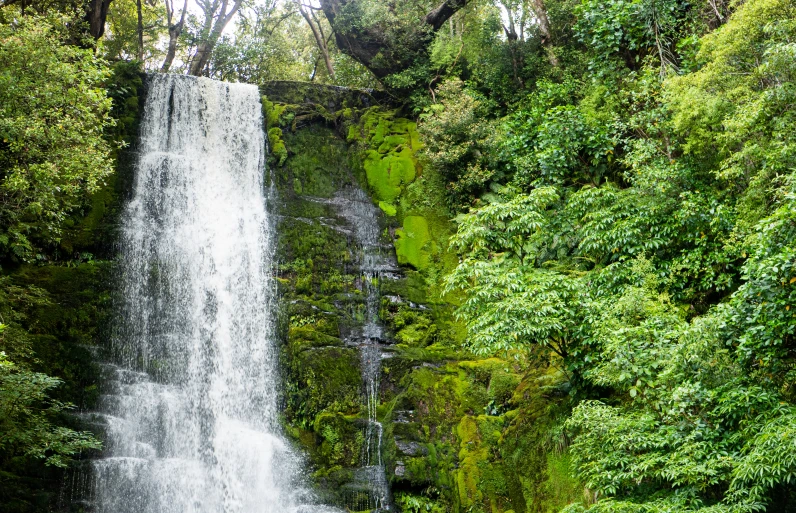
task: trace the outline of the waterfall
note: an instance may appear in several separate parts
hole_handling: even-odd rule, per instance
[[[362,189],[348,189],[334,199],[333,203],[354,229],[353,234],[361,249],[359,267],[365,295],[365,316],[363,324],[353,335],[351,341],[360,348],[364,389],[364,402],[367,412],[361,467],[355,480],[356,495],[350,507],[361,510],[389,511],[392,507],[390,490],[382,457],[382,441],[383,427],[377,417],[377,410],[380,400],[379,387],[382,359],[389,355],[384,355],[385,334],[379,315],[380,296],[378,286],[380,280],[397,278],[398,269],[394,261],[392,249],[381,242],[378,218],[378,209]]]
[[[100,401],[105,433],[105,454],[94,463],[94,507],[98,513],[271,513],[326,510],[306,503],[311,500],[299,483],[299,460],[280,435],[277,423],[277,381],[274,339],[274,290],[271,274],[273,243],[263,178],[265,145],[258,87],[171,75],[151,75],[141,134],[141,149],[133,193],[122,218],[120,273],[121,304],[106,390]]]

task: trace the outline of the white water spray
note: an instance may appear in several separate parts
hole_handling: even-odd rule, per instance
[[[326,510],[316,506],[297,506],[308,501],[305,491],[297,484],[298,460],[277,432],[276,354],[273,323],[274,292],[270,275],[273,245],[263,180],[265,146],[258,88],[172,75],[151,76],[142,129],[141,152],[133,194],[122,219],[122,317],[114,345],[118,364],[110,366],[110,389],[100,402],[106,427],[106,456],[94,463],[94,505],[99,513],[276,513]]]

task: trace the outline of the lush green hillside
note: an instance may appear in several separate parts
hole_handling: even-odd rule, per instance
[[[791,0],[703,1],[662,0],[461,2],[322,0],[313,9],[276,1],[247,6],[197,71],[192,53],[211,31],[189,18],[173,38],[177,54],[170,71],[261,83],[271,157],[270,170],[278,195],[285,431],[306,451],[313,481],[337,504],[358,463],[364,415],[358,352],[345,343],[346,331],[362,320],[364,283],[353,265],[354,251],[339,234],[346,221],[324,201],[348,186],[362,187],[377,207],[383,244],[394,247],[401,276],[376,283],[391,350],[381,369],[378,417],[385,425],[384,455],[395,501],[406,512],[788,512],[796,501],[796,399],[794,395],[796,263],[796,4]],[[40,2],[0,5],[0,511],[48,511],[55,507],[65,468],[100,444],[69,412],[72,407],[91,408],[98,392],[96,360],[111,307],[116,212],[128,189],[130,154],[122,146],[134,143],[143,92],[140,71],[161,69],[178,15],[171,6],[118,1],[111,5],[104,37],[91,24],[93,4]],[[375,87],[377,91],[350,93],[329,86]],[[279,86],[274,79],[306,80],[307,86]]]

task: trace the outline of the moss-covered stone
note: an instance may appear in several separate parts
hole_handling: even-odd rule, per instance
[[[429,246],[432,243],[428,225],[426,219],[420,216],[406,216],[403,223],[403,227],[396,231],[397,239],[395,242],[396,251],[399,263],[410,265],[417,269],[422,269],[428,266],[431,252]]]
[[[269,151],[270,162],[278,166],[282,166],[287,158],[288,154],[284,141],[282,139],[282,129],[278,127],[273,127],[268,129],[268,134],[267,132],[270,153]]]
[[[269,123],[279,124],[289,153],[282,167],[273,171],[279,195],[278,254],[286,378],[286,429],[310,456],[315,482],[329,502],[361,510],[348,496],[356,493],[354,450],[362,445],[362,431],[367,414],[363,406],[358,350],[346,342],[352,330],[365,316],[365,287],[356,267],[358,249],[350,228],[326,199],[351,186],[365,187],[384,214],[381,227],[385,237],[392,237],[402,273],[374,283],[380,293],[379,316],[386,329],[388,357],[382,360],[377,416],[384,426],[382,454],[397,505],[441,513],[514,513],[547,512],[579,499],[581,485],[567,476],[566,454],[549,451],[549,413],[558,405],[542,393],[540,383],[555,377],[549,369],[527,369],[521,354],[479,360],[461,350],[465,332],[452,313],[457,296],[442,296],[441,278],[457,264],[457,256],[448,251],[447,239],[453,231],[450,213],[443,207],[444,182],[431,170],[422,170],[414,155],[420,144],[414,123],[396,112],[377,107],[364,111],[347,107],[331,112],[337,106],[308,107],[298,97],[287,97],[278,115],[272,106]]]
[[[415,123],[403,118],[396,117],[394,111],[383,111],[379,109],[369,109],[362,117],[360,124],[349,128],[347,138],[349,142],[360,141],[364,144],[363,163],[369,186],[376,200],[391,206],[407,185],[413,182],[417,176],[419,167],[416,155],[421,146]]]
[[[327,85],[307,82],[287,81],[272,81],[261,85],[261,92],[273,101],[288,104],[307,104],[321,106],[330,111],[349,111],[349,116],[352,109],[365,109],[379,104],[386,100],[385,93],[378,91],[370,91]]]

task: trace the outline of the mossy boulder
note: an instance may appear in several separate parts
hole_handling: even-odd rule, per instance
[[[386,94],[380,91],[364,90],[315,83],[292,81],[270,81],[260,86],[262,94],[274,101],[286,104],[310,104],[322,106],[329,111],[343,111],[347,109],[365,109],[383,102],[387,99]]]
[[[395,208],[393,204],[407,185],[413,182],[418,174],[419,166],[416,155],[422,145],[414,122],[404,118],[397,117],[395,111],[385,111],[378,109],[370,109],[362,117],[360,123],[349,127],[347,138],[349,142],[360,142],[364,145],[363,163],[369,187],[382,209],[389,213]]]
[[[395,245],[398,262],[402,264],[407,264],[417,269],[422,269],[428,266],[431,252],[429,247],[432,243],[430,234],[428,224],[425,218],[420,216],[408,216],[404,218],[403,227],[396,231],[397,238]]]
[[[282,166],[287,158],[288,154],[285,144],[282,138],[282,129],[278,127],[273,127],[268,129],[268,134],[267,132],[269,147],[269,160],[273,165]]]

